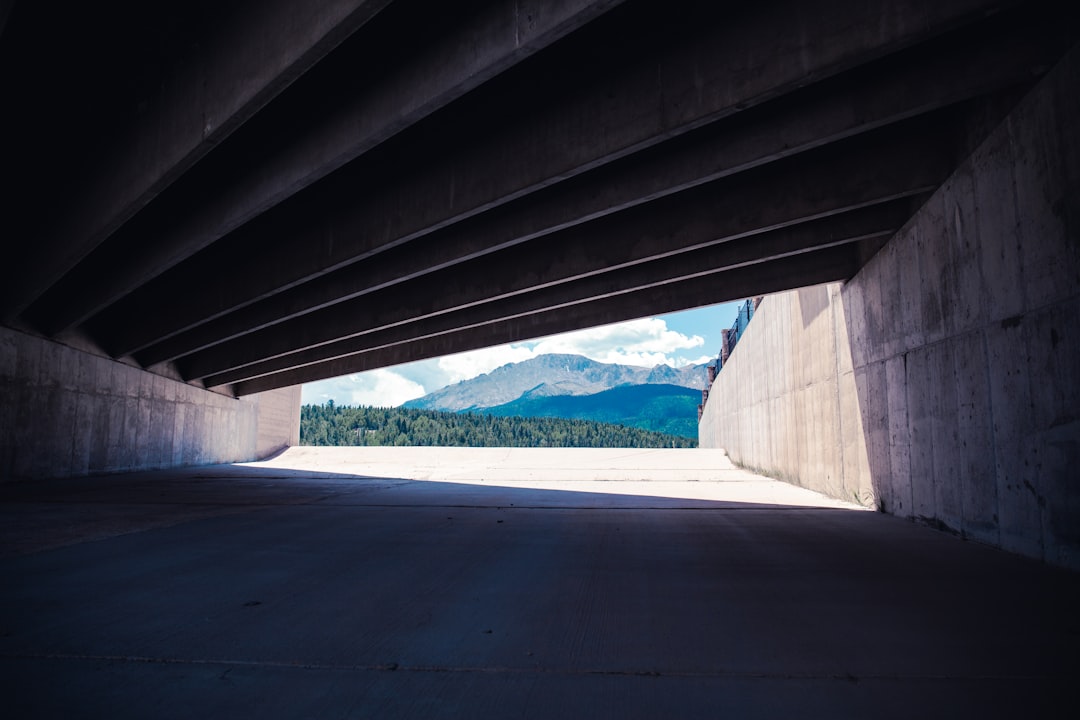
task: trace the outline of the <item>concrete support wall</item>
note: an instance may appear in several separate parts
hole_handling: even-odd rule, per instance
[[[964,163],[919,212],[850,282],[768,297],[712,389],[699,429],[703,447],[725,447],[736,461],[839,497],[875,504],[887,512],[944,526],[970,537],[1061,565],[1080,569],[1080,136],[1080,54],[1074,49]]]
[[[839,283],[765,297],[748,328],[714,382],[699,425],[700,446],[725,448],[733,461],[784,480],[811,488],[839,498],[872,506],[876,500],[868,468],[862,425]]]
[[[6,328],[0,328],[0,480],[74,476],[95,473],[251,460],[298,442],[300,387],[289,388],[238,399],[232,399],[70,347]]]
[[[255,449],[255,456],[262,458],[288,447],[299,445],[301,386],[297,385],[279,390],[260,393],[239,399],[240,402],[254,400],[257,405],[257,429]]]

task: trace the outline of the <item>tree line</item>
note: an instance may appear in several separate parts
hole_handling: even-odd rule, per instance
[[[696,440],[617,424],[543,417],[501,417],[481,414],[434,411],[421,409],[339,406],[330,401],[322,405],[305,405],[301,406],[300,445],[325,446],[445,446],[468,447],[601,447],[646,448],[696,447]]]

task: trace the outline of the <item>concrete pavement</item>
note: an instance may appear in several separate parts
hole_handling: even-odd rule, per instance
[[[1080,643],[1080,576],[736,470],[705,451],[630,451],[293,448],[270,462],[1,486],[0,657],[7,717],[267,717],[271,718],[596,717],[1072,717],[1073,672]]]

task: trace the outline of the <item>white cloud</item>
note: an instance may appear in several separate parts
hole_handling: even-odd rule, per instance
[[[699,365],[708,363],[715,360],[717,356],[708,355],[704,355],[699,357],[690,359],[680,357],[675,367],[682,367],[688,365]]]
[[[676,367],[707,362],[711,356],[688,358],[679,351],[699,349],[705,344],[699,335],[688,335],[669,329],[664,319],[647,318],[551,336],[534,341],[510,344],[397,366],[390,369],[380,369],[305,385],[302,402],[320,404],[332,398],[336,404],[394,406],[450,384],[470,379],[506,364],[527,360],[542,354],[561,353],[582,355],[599,362],[651,367],[662,363]]]
[[[567,353],[580,354],[601,362],[616,362],[652,366],[658,364],[675,364],[679,361],[672,353],[681,350],[701,347],[704,343],[703,338],[696,335],[690,336],[668,329],[666,322],[657,318],[647,318],[552,336],[541,340],[535,346],[536,354],[555,353]]]
[[[629,352],[621,350],[613,350],[595,355],[591,358],[604,363],[652,367],[662,364],[675,365],[674,361],[663,353],[637,352]]]
[[[338,405],[397,406],[408,400],[423,396],[426,392],[425,387],[388,368],[370,371],[305,385],[302,392],[302,402],[312,404],[322,404],[331,398]]]
[[[506,364],[524,361],[535,357],[538,353],[524,345],[505,345],[481,350],[456,354],[439,358],[436,365],[446,375],[444,385],[452,384],[463,380],[467,380]]]
[[[521,362],[543,354],[578,354],[600,362],[651,367],[660,364],[680,366],[692,361],[670,354],[679,350],[697,348],[705,343],[699,335],[689,336],[668,329],[664,321],[655,317],[555,335],[535,341],[505,345],[443,357],[438,360],[438,367],[445,375],[445,385],[473,378],[508,363]]]

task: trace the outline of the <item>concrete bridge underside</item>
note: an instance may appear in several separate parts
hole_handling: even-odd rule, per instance
[[[105,527],[103,534],[5,559],[0,659],[30,715],[85,710],[87,697],[113,713],[169,715],[183,699],[209,714],[303,714],[322,696],[328,713],[599,715],[617,705],[629,716],[740,714],[858,716],[1055,714],[1067,696],[1077,645],[1075,573],[1080,555],[1080,368],[1080,92],[1079,32],[1068,3],[975,0],[771,2],[620,0],[368,0],[46,3],[0,1],[0,87],[5,187],[0,224],[0,476],[9,538]],[[297,442],[300,382],[642,316],[800,288],[757,316],[764,338],[756,371],[740,346],[731,368],[752,366],[738,392],[711,392],[701,436],[788,480],[1028,556],[1022,558],[869,511],[765,509],[755,502],[660,508],[650,492],[617,523],[608,500],[569,490],[494,492],[357,478],[222,467],[143,476],[113,473],[252,460]],[[154,521],[123,536],[107,530],[147,515]],[[507,578],[539,580],[537,595]],[[518,497],[535,506],[500,515]]]
[[[1076,376],[1057,347],[1075,347],[1078,271],[1077,25],[1067,3],[989,1],[758,3],[483,0],[461,3],[373,0],[226,3],[5,4],[0,27],[0,90],[13,112],[3,113],[5,189],[0,297],[0,472],[4,478],[37,478],[251,459],[296,442],[299,382],[747,296],[840,281],[862,288],[847,317],[859,362],[895,361],[898,338],[934,344],[942,317],[953,336],[977,325],[986,351],[963,356],[990,385],[979,401],[997,403],[993,432],[953,434],[987,457],[1050,452],[1056,471],[1052,493],[1031,491],[1047,512],[1026,512],[1016,532],[1065,548],[1080,547],[1075,537]],[[857,409],[871,443],[901,443],[865,382]],[[1014,328],[1047,315],[1046,333],[1024,334],[1024,362],[1009,363],[988,327]],[[1002,413],[992,387],[1017,375],[1031,412]],[[984,407],[971,402],[944,403],[934,422],[954,426]],[[998,463],[1006,488],[1040,485]],[[918,428],[903,443],[928,447],[933,437]],[[961,472],[942,472],[939,484],[960,483]],[[868,467],[887,486],[890,468]],[[1072,550],[1054,560],[1074,564]]]
[[[963,0],[940,2],[715,3],[590,0],[437,3],[412,0],[326,0],[306,4],[261,2],[108,4],[106,8],[15,3],[2,32],[0,82],[12,113],[4,113],[5,171],[16,182],[5,192],[5,264],[0,306],[7,327],[71,345],[229,396],[242,396],[341,374],[661,312],[851,277],[1077,38],[1074,25],[1057,5]]]
[[[458,4],[403,0],[322,0],[302,4],[248,0],[226,3],[6,3],[0,33],[0,88],[11,111],[1,117],[6,177],[2,224],[4,275],[0,288],[0,382],[5,394],[0,469],[8,477],[59,475],[248,458],[294,439],[278,409],[295,403],[295,390],[258,402],[260,394],[331,376],[742,297],[852,278],[1078,39],[1067,3],[1001,1],[764,3],[477,0]],[[276,416],[260,423],[259,402]]]

